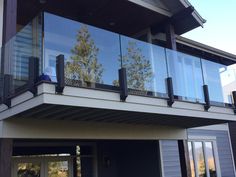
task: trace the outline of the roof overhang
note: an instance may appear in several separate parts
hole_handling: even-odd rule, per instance
[[[190,47],[194,48],[195,49],[200,50],[200,51],[212,54],[214,56],[222,57],[223,58],[229,60],[234,63],[236,62],[236,55],[229,53],[213,47],[206,45],[190,39],[180,36],[176,36],[176,39],[177,43]]]
[[[18,24],[25,25],[41,11],[46,11],[68,18],[115,32],[131,36],[152,26],[160,26],[164,23],[169,21],[172,18],[184,11],[192,5],[187,0],[158,0],[154,1],[134,0],[118,0],[114,1],[110,0],[88,0],[84,1],[72,0],[68,1],[64,0],[47,0],[45,4],[40,4],[38,0],[18,0],[17,8]],[[206,21],[194,10],[190,14],[183,13],[183,16],[179,18],[174,23],[176,30],[176,34],[180,35],[202,25]]]

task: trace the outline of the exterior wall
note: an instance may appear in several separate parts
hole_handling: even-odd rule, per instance
[[[234,163],[231,149],[231,144],[230,144],[228,131],[223,129],[219,130],[215,129],[211,127],[207,130],[206,126],[204,129],[189,129],[188,132],[188,136],[191,137],[199,137],[199,138],[203,137],[207,138],[211,137],[215,137],[217,146],[219,159],[220,169],[222,177],[235,177]]]
[[[234,156],[234,161],[236,161],[236,122],[233,122],[229,123],[229,130],[232,147],[232,149]]]
[[[98,123],[88,122],[51,120],[22,119],[10,119],[7,121],[2,121],[2,129],[0,120],[0,135],[2,135],[2,138],[29,138],[56,139],[120,139],[143,140],[147,139],[151,140],[164,139],[187,139],[186,129],[174,127],[170,127],[154,125],[134,125],[118,123]]]
[[[176,140],[161,140],[160,143],[161,154],[162,168],[162,176],[165,177],[181,177],[180,159],[179,156],[178,141]]]
[[[3,1],[5,0],[0,0],[0,48],[2,45],[2,40],[3,26],[3,12],[4,2]]]

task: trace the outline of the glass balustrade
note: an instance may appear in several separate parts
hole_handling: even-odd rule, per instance
[[[205,84],[207,84],[209,89],[209,96],[211,101],[217,103],[226,103],[231,104],[232,102],[232,91],[236,90],[236,64],[232,64],[228,66],[210,61],[208,60],[202,59],[203,72],[204,80]]]
[[[65,70],[66,84],[74,86],[97,87],[116,86],[118,82],[118,70],[121,66],[119,58],[120,58],[120,52],[119,35],[108,31],[61,17],[47,13],[44,13],[44,72],[51,77],[52,81],[56,82],[56,56],[62,53],[65,57]]]
[[[3,46],[3,52],[2,57],[4,57],[4,63],[3,61],[4,70],[4,74],[7,74],[12,76],[12,80],[10,93],[13,94],[27,85],[29,78],[29,61],[30,57],[34,57],[38,58],[40,65],[42,64],[42,45],[41,47],[42,41],[42,31],[41,16],[39,16],[34,19],[27,25],[24,27],[12,38]]]
[[[4,74],[8,74],[12,76],[12,85],[11,94],[21,90],[23,86],[27,86],[29,78],[29,61],[30,57],[36,57],[39,61],[39,76],[38,80],[46,80],[53,83],[57,82],[56,69],[56,57],[62,54],[65,58],[65,84],[69,86],[115,90],[119,91],[119,82],[118,71],[121,67],[125,67],[127,72],[127,82],[130,95],[132,94],[167,98],[167,92],[166,77],[172,77],[174,93],[177,99],[201,103],[204,103],[203,85],[207,84],[209,88],[209,94],[211,103],[225,103],[232,104],[232,91],[236,90],[236,64],[228,65],[220,64],[209,60],[203,59],[179,52],[171,50],[155,45],[105,30],[48,13],[42,13],[23,28],[10,40],[2,47],[2,68],[4,68]],[[0,86],[0,92],[3,90]]]
[[[127,70],[127,83],[130,93],[137,94],[157,96],[166,96],[166,87],[165,80],[167,77],[167,71],[165,55],[165,50],[164,48],[131,38],[123,36],[121,36],[121,47],[122,55],[121,59],[123,68],[124,66]]]
[[[168,73],[169,77],[172,77],[173,83],[174,95],[175,95],[181,98],[179,99],[190,101],[201,102],[201,104],[204,100],[203,91],[203,79],[202,74],[201,63],[200,58],[199,58],[179,52],[167,49],[166,48],[166,52],[168,67]]]

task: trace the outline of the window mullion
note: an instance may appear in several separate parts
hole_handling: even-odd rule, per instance
[[[196,155],[195,146],[194,142],[190,142],[192,143],[193,157],[194,164],[195,172],[196,177],[199,177],[198,168]]]

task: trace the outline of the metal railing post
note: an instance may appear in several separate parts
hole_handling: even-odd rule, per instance
[[[168,103],[168,106],[172,107],[171,106],[173,105],[174,101],[174,93],[173,86],[172,77],[169,77],[166,79],[167,83],[168,97],[167,105]]]
[[[57,93],[63,93],[63,92],[65,85],[65,79],[64,66],[65,68],[64,64],[65,66],[64,61],[64,55],[58,55],[56,58],[56,71],[57,83],[55,88]]]
[[[34,85],[37,83],[39,75],[39,59],[36,57],[29,57],[28,72],[29,75],[28,86],[29,91],[32,92],[35,96],[37,93],[37,87]]]
[[[120,94],[120,99],[121,101],[125,101],[128,96],[128,92],[127,79],[126,68],[121,67],[123,68],[119,69],[119,78]]]

